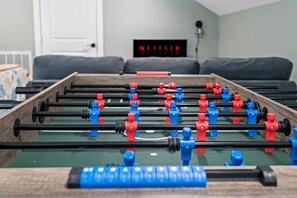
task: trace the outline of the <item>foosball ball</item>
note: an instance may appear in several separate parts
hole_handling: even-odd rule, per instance
[[[44,193],[48,196],[67,196],[71,197],[82,196],[137,196],[142,195],[191,196],[195,195],[246,196],[260,195],[291,196],[296,195],[295,184],[297,179],[297,133],[296,111],[216,75],[186,76],[181,75],[171,76],[154,76],[83,74],[74,73],[61,81],[39,90],[37,94],[22,103],[18,103],[0,117],[0,127],[1,137],[0,141],[1,165],[0,173],[1,195],[34,197]]]

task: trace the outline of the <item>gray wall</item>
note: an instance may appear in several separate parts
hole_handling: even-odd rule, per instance
[[[232,14],[222,16],[219,20],[219,27],[220,31],[219,36],[219,45],[218,49],[220,57],[237,57],[278,56],[287,58],[294,63],[294,69],[291,78],[293,80],[297,80],[297,38],[296,40],[297,32],[297,27],[296,23],[297,15],[297,0],[285,0],[280,2]]]
[[[34,52],[34,39],[33,16],[33,9],[32,0],[0,0],[0,50],[23,51],[28,50]]]
[[[119,55],[128,58],[133,56],[133,39],[188,39],[188,56],[195,57],[195,51],[196,39],[195,34],[196,30],[195,23],[198,19],[204,21],[205,36],[200,43],[199,57],[212,56],[217,56],[218,28],[218,16],[213,13],[199,4],[194,0],[104,0],[104,55]]]

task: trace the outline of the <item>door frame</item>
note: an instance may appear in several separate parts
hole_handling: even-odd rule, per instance
[[[33,0],[33,10],[34,28],[34,32],[35,52],[35,57],[38,56],[43,55],[42,50],[42,41],[41,24],[40,1],[43,1],[41,0]],[[96,0],[97,7],[97,14],[96,12],[97,18],[97,31],[96,35],[97,39],[97,56],[103,56],[104,54],[104,32],[103,27],[104,29],[103,18],[103,0]]]

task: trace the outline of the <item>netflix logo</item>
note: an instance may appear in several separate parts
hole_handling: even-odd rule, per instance
[[[187,52],[187,40],[134,40],[134,57],[148,57],[152,56],[157,57],[186,57],[187,55],[186,50]]]

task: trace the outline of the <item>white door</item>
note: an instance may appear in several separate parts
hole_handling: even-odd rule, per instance
[[[40,0],[41,34],[41,54],[50,54],[88,56],[97,56],[98,45],[97,32],[97,0]]]

